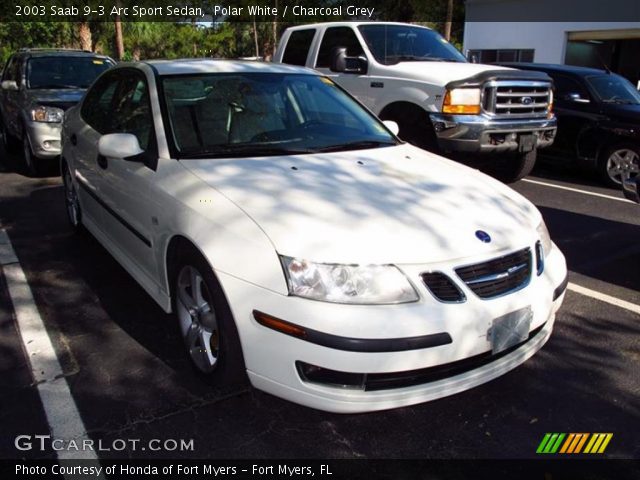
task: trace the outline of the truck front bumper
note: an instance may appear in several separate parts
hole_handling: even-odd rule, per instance
[[[25,134],[28,136],[29,141],[34,156],[41,159],[48,159],[57,158],[61,153],[61,139],[62,123],[31,122],[27,122]]]
[[[431,114],[431,120],[436,134],[439,147],[445,151],[456,151],[473,153],[526,152],[536,148],[544,148],[552,145],[557,129],[557,118],[523,119],[496,119],[487,115],[459,115]]]

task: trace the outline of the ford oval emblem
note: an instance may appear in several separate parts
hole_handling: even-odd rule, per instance
[[[533,99],[532,98],[528,96],[524,96],[523,98],[522,96],[521,103],[524,105],[530,105],[533,103]]]
[[[490,235],[486,232],[482,230],[479,230],[475,232],[475,234],[478,239],[484,243],[490,243],[491,239]]]

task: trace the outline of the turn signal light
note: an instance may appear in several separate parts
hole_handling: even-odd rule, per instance
[[[256,310],[254,310],[253,315],[258,323],[266,327],[294,337],[303,338],[307,337],[307,332],[301,327]]]
[[[453,103],[451,91],[447,91],[444,100],[442,109],[443,113],[458,114],[480,114],[480,104]],[[460,92],[460,90],[457,90],[456,93]]]

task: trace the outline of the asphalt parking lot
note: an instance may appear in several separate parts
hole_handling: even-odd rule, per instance
[[[52,167],[47,175],[30,179],[17,168],[20,159],[11,157],[0,170],[0,226],[8,233],[52,343],[89,438],[110,444],[119,439],[180,439],[193,439],[192,451],[102,451],[99,458],[347,458],[532,458],[545,432],[613,432],[605,457],[640,459],[640,385],[638,373],[640,355],[640,206],[624,201],[620,192],[599,186],[589,175],[544,168],[513,187],[539,206],[553,238],[568,258],[570,285],[551,340],[536,356],[505,376],[464,393],[417,406],[376,413],[356,415],[337,415],[308,409],[249,388],[226,391],[215,390],[193,372],[183,352],[176,325],[90,235],[73,235],[66,221],[61,183]],[[13,442],[17,435],[48,434],[47,420],[17,328],[4,277],[0,274],[0,425],[0,458],[54,457],[52,449],[17,451]]]

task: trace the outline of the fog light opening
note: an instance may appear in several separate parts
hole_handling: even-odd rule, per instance
[[[311,383],[336,388],[344,389],[361,390],[365,390],[366,374],[356,373],[342,372],[324,368],[297,360],[296,367],[300,379],[306,383]]]

